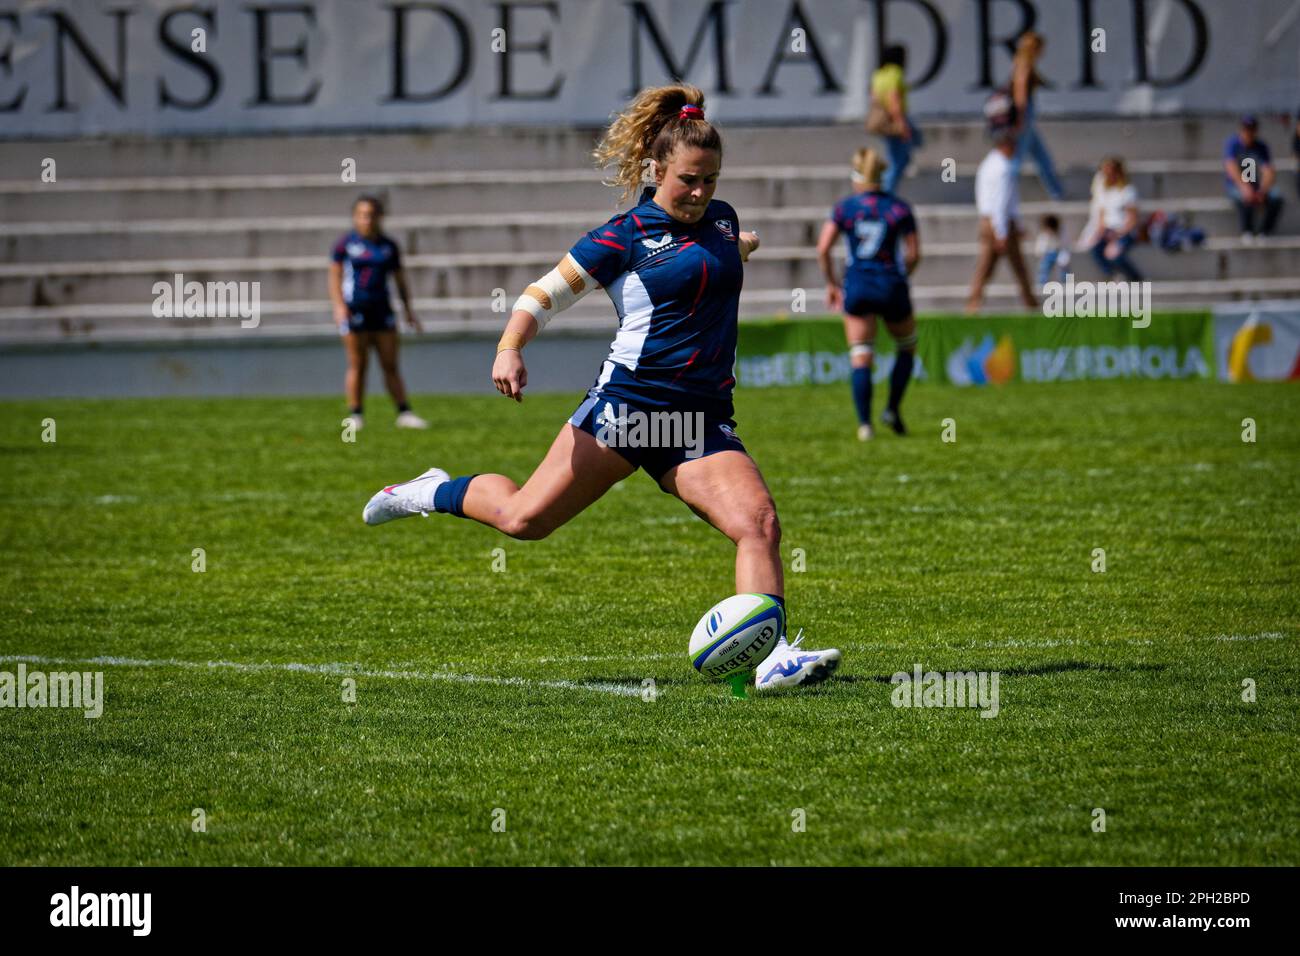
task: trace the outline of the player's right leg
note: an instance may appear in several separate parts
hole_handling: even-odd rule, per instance
[[[364,424],[362,416],[365,388],[366,369],[371,335],[367,332],[351,329],[342,335],[348,362],[348,366],[345,376],[345,395],[349,408],[349,417],[358,429]]]
[[[739,447],[684,461],[665,472],[659,479],[662,489],[674,495],[736,544],[735,592],[767,594],[784,606],[783,567],[779,551],[780,529],[775,503],[755,461]],[[842,656],[838,649],[810,650],[801,647],[802,635],[789,644],[783,632],[769,655],[755,670],[755,689],[765,691],[821,683],[838,667]]]
[[[481,474],[451,479],[442,469],[431,469],[412,481],[389,486],[372,497],[363,514],[367,524],[378,524],[397,518],[435,511],[474,519],[518,539],[533,540],[543,538],[601,497],[609,488],[636,470],[629,461],[612,448],[600,444],[593,435],[565,423],[546,456],[522,488],[505,475]]]
[[[874,314],[864,315],[850,314],[847,310],[844,315],[845,334],[849,350],[851,367],[851,386],[853,398],[859,421],[858,440],[867,441],[874,437],[871,421],[871,409],[873,362],[873,349],[876,332],[876,318]],[[848,301],[846,296],[846,310]]]

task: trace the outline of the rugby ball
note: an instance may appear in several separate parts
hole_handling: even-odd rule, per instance
[[[784,630],[784,613],[782,607],[769,596],[761,594],[737,594],[723,600],[706,612],[694,629],[689,646],[689,654],[693,665],[699,673],[708,678],[724,678],[744,669],[753,669],[769,655]]]

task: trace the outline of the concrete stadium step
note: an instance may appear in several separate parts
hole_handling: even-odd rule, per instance
[[[597,131],[541,129],[452,130],[422,134],[6,142],[0,212],[0,336],[192,335],[196,327],[152,317],[152,284],[181,271],[190,281],[260,281],[264,326],[333,335],[324,288],[328,247],[347,229],[350,201],[363,189],[388,194],[390,232],[402,244],[424,319],[451,323],[504,321],[490,310],[491,290],[502,288],[508,303],[582,233],[617,211],[617,192],[602,186],[588,156]],[[1156,281],[1159,306],[1300,292],[1300,252],[1284,237],[1260,247],[1241,245],[1234,213],[1222,193],[1219,151],[1233,119],[1048,121],[1042,128],[1064,173],[1070,202],[1048,203],[1031,165],[1024,170],[1022,216],[1031,233],[1042,213],[1057,212],[1072,237],[1084,221],[1093,167],[1104,154],[1127,157],[1145,212],[1159,209],[1187,216],[1213,238],[1206,249],[1172,256],[1141,246],[1135,259]],[[741,315],[764,315],[789,309],[792,288],[806,288],[809,312],[820,310],[821,284],[811,247],[832,203],[849,192],[848,157],[867,138],[856,124],[725,129],[727,152],[720,196],[737,207],[743,228],[758,228],[765,246],[747,268]],[[961,308],[974,260],[973,174],[988,146],[978,123],[925,124],[926,144],[899,191],[918,208],[926,260],[913,288],[919,310]],[[1293,200],[1294,160],[1278,162],[1288,203],[1279,232],[1300,234],[1300,208]],[[607,298],[593,295],[564,319],[576,323],[613,321]],[[1015,301],[1004,270],[989,293],[994,307]],[[42,185],[36,175],[45,155],[59,160],[59,182]],[[357,160],[360,182],[343,184],[337,172],[344,155]],[[1264,132],[1280,158],[1290,141],[1269,123]],[[1080,279],[1097,277],[1089,257],[1078,255],[1073,268]],[[956,159],[958,182],[942,183],[939,163]],[[229,334],[213,323],[206,334]]]
[[[339,337],[330,319],[329,302],[324,299],[263,303],[260,325],[252,329],[241,328],[238,318],[163,320],[152,318],[147,306],[129,305],[28,308],[0,308],[0,345],[88,341],[159,341],[248,337]],[[1152,295],[1156,310],[1202,306],[1206,301],[1257,300],[1300,297],[1300,277],[1262,279],[1157,281],[1152,285]],[[484,310],[479,299],[417,298],[415,304],[425,330],[422,335],[433,337],[472,333],[495,337],[504,325],[505,315]],[[828,314],[818,292],[810,291],[805,313],[791,313],[788,289],[754,289],[741,295],[741,320],[782,314],[794,320]],[[606,297],[585,299],[550,325],[544,334],[549,337],[573,331],[604,330],[612,340],[618,322]],[[965,303],[968,287],[963,276],[946,285],[940,276],[932,285],[915,284],[911,298],[918,312],[959,312]],[[1005,273],[999,273],[986,291],[984,312],[1019,311],[1018,294]]]
[[[46,262],[93,261],[111,255],[115,261],[179,258],[252,258],[326,253],[350,225],[344,216],[234,218],[195,224],[187,220],[83,221],[10,224],[0,242],[0,262],[33,264],[33,272]],[[508,216],[476,214],[394,216],[385,221],[385,229],[406,253],[489,253],[552,250],[557,257],[585,231],[601,223],[601,212],[579,210],[552,213],[518,212]],[[743,228],[759,230],[765,244],[776,246],[814,245],[829,209],[819,206],[741,209]],[[977,213],[971,204],[929,204],[915,207],[923,242],[969,241],[976,231]],[[1182,215],[1211,235],[1232,236],[1238,231],[1236,214],[1227,198],[1173,199],[1158,205],[1167,213]],[[1087,218],[1088,202],[1036,202],[1022,204],[1022,218],[1027,228],[1034,230],[1040,217],[1050,212],[1061,217],[1067,238],[1077,235]],[[1284,212],[1279,231],[1290,232],[1290,222],[1300,222],[1300,212],[1293,203]]]
[[[243,329],[239,317],[158,319],[152,316],[147,305],[100,305],[22,309],[0,307],[0,341],[118,339],[217,338],[277,334],[340,337],[331,317],[329,300],[323,297],[313,300],[262,302],[258,325]],[[428,335],[469,330],[501,332],[507,316],[484,307],[481,299],[417,298],[414,304]],[[591,297],[565,313],[563,325],[548,330],[548,334],[569,329],[608,329],[611,339],[618,324],[609,299]]]
[[[6,142],[6,176],[27,168],[36,180],[44,158],[55,158],[61,176],[71,178],[187,174],[196,175],[272,175],[311,171],[337,176],[343,158],[354,158],[361,174],[427,169],[454,170],[586,168],[599,129],[542,126],[438,130],[393,133],[149,138],[126,137]],[[1234,116],[1187,118],[1153,117],[1040,120],[1040,130],[1056,158],[1093,166],[1103,155],[1118,154],[1130,159],[1218,159],[1224,140],[1234,131]],[[812,142],[820,159],[842,161],[846,166],[854,148],[872,143],[860,121],[792,126],[730,125],[714,101],[729,163],[805,163]],[[937,167],[944,157],[973,164],[988,150],[982,124],[975,121],[921,121],[924,144],[916,156],[922,165]],[[1261,134],[1282,154],[1289,136],[1285,129],[1266,122]]]
[[[186,282],[258,282],[261,302],[312,299],[322,295],[326,282],[326,258],[322,255],[304,256],[146,261],[45,263],[37,273],[29,264],[0,264],[0,307],[137,303],[146,308],[154,299],[153,285],[180,273]],[[508,303],[537,276],[553,266],[558,254],[552,250],[517,253],[415,254],[406,256],[405,264],[414,294],[479,299],[489,309],[497,288]],[[1133,255],[1140,268],[1152,279],[1253,279],[1300,274],[1300,237],[1272,237],[1263,245],[1246,245],[1238,238],[1214,238],[1198,249],[1172,254],[1140,246]],[[766,246],[746,265],[746,283],[756,288],[816,289],[822,287],[813,248],[805,245],[792,247]],[[925,250],[923,282],[933,275],[970,277],[978,250],[975,242],[929,243]],[[1091,277],[1092,262],[1081,254],[1073,268],[1083,278]],[[1027,260],[1032,258],[1027,242],[1024,249]]]
[[[384,194],[392,215],[513,213],[589,209],[612,215],[619,208],[617,191],[602,186],[595,170],[547,171],[397,173],[366,178],[357,184],[342,184],[336,176],[306,175],[246,177],[140,177],[118,181],[103,178],[43,184],[12,180],[0,181],[0,219],[9,222],[61,222],[91,219],[187,219],[199,227],[210,219],[268,216],[346,215],[355,196],[364,190]],[[717,195],[737,207],[828,206],[851,190],[846,165],[742,166],[728,168]],[[1145,202],[1223,195],[1222,171],[1215,160],[1134,162],[1130,168],[1134,185]],[[943,182],[938,167],[915,167],[897,191],[912,204],[973,203],[975,167],[958,166],[956,182]],[[1086,200],[1093,173],[1090,167],[1078,167],[1061,174],[1068,199]],[[1021,184],[1023,202],[1047,198],[1031,166],[1026,166]],[[1295,164],[1290,159],[1277,167],[1288,174]]]

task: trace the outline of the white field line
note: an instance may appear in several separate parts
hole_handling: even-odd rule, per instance
[[[89,658],[63,658],[32,655],[0,655],[0,662],[52,665],[88,665],[145,668],[176,668],[196,670],[224,669],[239,672],[287,672],[392,679],[437,681],[519,687],[590,691],[632,697],[641,696],[641,687],[609,682],[582,683],[566,680],[536,680],[518,677],[494,677],[455,672],[396,670],[366,670],[357,665],[340,663],[253,663],[229,661],[200,662],[175,659],[137,659],[112,656]]]
[[[239,672],[290,672],[373,678],[437,681],[589,691],[625,696],[641,696],[640,686],[608,682],[582,683],[560,679],[532,679],[517,677],[496,677],[449,671],[367,670],[355,664],[335,663],[256,663],[225,661],[204,662],[175,659],[137,659],[113,656],[89,658],[63,658],[34,655],[0,655],[0,662],[57,665],[81,664],[88,665],[156,668],[170,667],[195,670],[229,669]],[[1048,648],[1116,643],[1151,646],[1156,643],[1151,639],[1116,637],[1092,639],[1026,640],[938,643],[933,647],[945,649],[987,649]],[[636,663],[683,659],[681,654],[662,653],[642,655],[584,655],[534,658],[514,657],[513,662],[547,664],[606,662]],[[1250,635],[1195,635],[1187,639],[1237,642],[1288,639],[1281,631]],[[860,651],[908,649],[916,646],[911,643],[871,643],[841,642],[843,647]]]

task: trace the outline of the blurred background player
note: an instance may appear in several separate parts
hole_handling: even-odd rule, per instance
[[[354,202],[352,212],[353,229],[337,241],[332,251],[329,275],[329,294],[333,304],[334,318],[343,339],[348,361],[345,384],[350,419],[356,428],[364,426],[363,407],[369,349],[373,347],[378,356],[387,389],[397,408],[396,427],[423,429],[429,424],[411,410],[398,365],[398,337],[396,317],[389,298],[388,279],[391,274],[399,291],[408,325],[415,331],[419,330],[397,244],[382,232],[383,204],[377,197],[361,196]]]
[[[362,516],[369,525],[433,511],[471,518],[518,539],[544,539],[640,467],[736,545],[735,584],[737,593],[766,593],[785,608],[777,510],[761,472],[734,432],[732,395],[743,262],[759,244],[755,234],[740,232],[735,209],[713,197],[721,167],[722,143],[718,131],[704,117],[704,93],[694,86],[675,85],[643,90],[610,126],[594,155],[600,166],[616,165],[615,181],[629,198],[650,172],[655,184],[642,190],[637,206],[584,235],[553,270],[528,287],[515,305],[499,345],[491,376],[499,392],[519,402],[528,379],[521,350],[555,315],[598,286],[606,289],[619,316],[619,330],[594,384],[523,487],[501,474],[474,474],[454,478],[433,467],[413,480],[386,487],[372,497]],[[755,674],[759,690],[821,682],[839,665],[839,650],[806,651],[782,636]],[[636,416],[667,413],[703,424],[698,447],[627,447],[616,436]]]
[[[1282,208],[1282,195],[1276,184],[1276,173],[1267,144],[1257,136],[1258,120],[1253,114],[1242,117],[1238,131],[1225,142],[1223,157],[1226,191],[1238,211],[1242,241],[1248,243],[1272,233]],[[1256,223],[1257,213],[1262,218]]]
[[[882,183],[884,191],[893,193],[911,161],[913,151],[923,145],[920,132],[907,114],[908,85],[905,76],[906,50],[898,44],[886,48],[882,56],[881,65],[871,76],[871,104],[866,126],[868,133],[883,137],[889,161]]]
[[[1041,218],[1038,232],[1035,241],[1035,254],[1038,258],[1037,288],[1041,290],[1049,281],[1064,281],[1071,256],[1062,239],[1060,220],[1056,215],[1048,214]]]
[[[852,392],[859,420],[858,439],[866,441],[874,437],[871,416],[873,349],[879,315],[897,344],[890,380],[889,399],[880,419],[900,435],[907,433],[899,411],[902,397],[913,370],[917,340],[916,324],[912,310],[908,279],[921,260],[919,235],[911,207],[881,187],[884,162],[874,150],[860,149],[853,155],[852,182],[859,191],[838,201],[822,228],[817,247],[818,262],[826,282],[826,300],[829,307],[842,310],[852,369]],[[841,234],[845,237],[847,253],[843,286],[836,279],[830,250]]]

